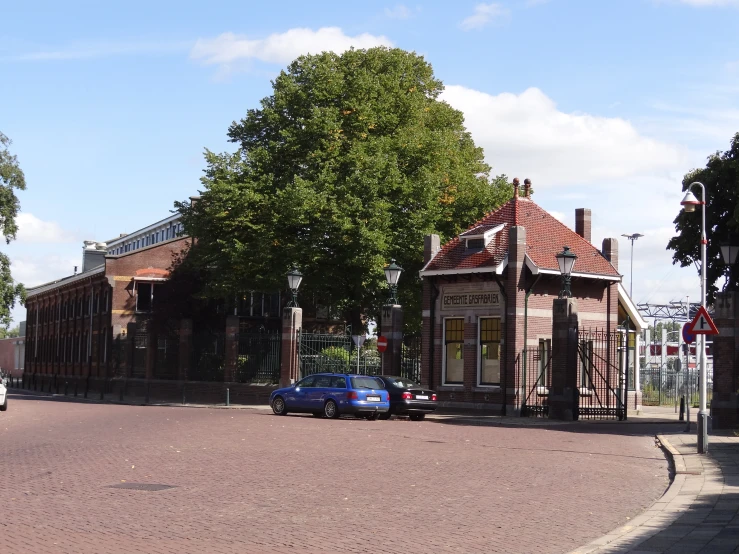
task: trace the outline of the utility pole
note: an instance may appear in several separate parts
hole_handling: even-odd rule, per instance
[[[628,234],[624,234],[620,235],[631,241],[631,249],[630,272],[630,290],[629,295],[633,300],[633,262],[634,242],[639,238],[645,236],[639,233],[635,233],[630,235]]]

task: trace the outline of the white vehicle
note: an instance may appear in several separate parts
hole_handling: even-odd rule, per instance
[[[7,379],[3,378],[0,378],[0,411],[7,411]]]

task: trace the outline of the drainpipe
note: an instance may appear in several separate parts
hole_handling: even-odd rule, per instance
[[[431,334],[429,342],[429,388],[434,389],[434,362],[435,340],[435,305],[439,295],[439,290],[434,281],[434,278],[428,277],[429,284],[430,284],[432,293],[431,294],[430,316],[431,324],[430,326]]]
[[[503,299],[503,314],[507,319],[507,295],[503,284],[501,281],[500,276],[496,273],[492,273],[494,278],[499,287],[499,290]],[[506,356],[506,370],[504,375],[503,390],[503,394],[502,415],[506,416],[507,396],[507,377],[508,375],[507,358]],[[506,335],[504,330],[504,337],[507,346],[508,337]],[[504,328],[505,330],[507,327],[507,323]]]

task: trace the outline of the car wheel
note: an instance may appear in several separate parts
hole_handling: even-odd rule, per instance
[[[333,400],[328,400],[324,406],[323,414],[325,417],[330,419],[337,418],[339,414],[338,408],[336,402]]]
[[[373,412],[364,417],[369,421],[373,421],[377,420],[380,415],[381,414],[377,412]]]
[[[409,419],[412,421],[421,421],[425,419],[425,414],[421,413],[422,414],[409,414]]]
[[[274,414],[279,415],[285,415],[288,413],[284,399],[280,395],[274,398],[272,403],[272,407]]]
[[[8,406],[7,402],[7,398],[2,406],[0,406],[0,411],[6,411]]]

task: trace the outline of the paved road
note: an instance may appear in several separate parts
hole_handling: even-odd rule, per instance
[[[321,420],[302,416],[275,417],[263,411],[129,406],[53,400],[47,397],[12,395],[8,411],[0,415],[0,546],[9,553],[256,553],[369,552],[400,553],[567,552],[625,523],[654,502],[667,487],[667,464],[652,435],[620,435],[621,427],[609,425],[534,427],[506,427],[406,421]],[[135,483],[168,485],[175,488],[156,491],[110,488]]]

